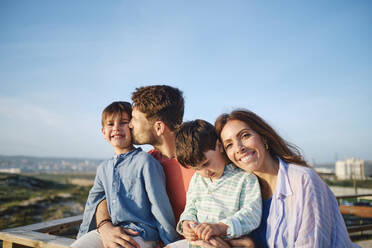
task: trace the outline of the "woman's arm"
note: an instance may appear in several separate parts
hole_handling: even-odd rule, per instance
[[[315,172],[311,170],[309,174],[305,174],[303,181],[303,209],[300,223],[298,220],[299,226],[296,237],[295,244],[296,247],[347,247],[353,246],[348,235],[343,218],[339,210],[337,202],[333,194],[328,187]]]

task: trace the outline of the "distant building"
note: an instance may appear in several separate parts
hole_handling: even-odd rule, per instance
[[[367,178],[368,177],[372,177],[372,161],[365,161],[361,159],[349,158],[343,161],[336,161],[335,166],[335,172],[337,179],[354,179],[363,180]]]
[[[19,174],[21,173],[21,169],[17,168],[2,168],[1,170],[0,168],[0,173],[6,173],[15,174]]]

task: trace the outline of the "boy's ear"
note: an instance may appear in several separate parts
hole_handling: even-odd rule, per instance
[[[154,128],[155,132],[158,136],[162,135],[165,131],[165,129],[166,127],[164,122],[160,121],[155,121],[154,124]]]
[[[103,127],[102,126],[101,131],[103,136],[106,141],[105,132],[105,131]]]

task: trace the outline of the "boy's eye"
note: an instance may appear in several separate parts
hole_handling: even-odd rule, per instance
[[[111,123],[107,123],[108,126],[113,126],[115,124]]]

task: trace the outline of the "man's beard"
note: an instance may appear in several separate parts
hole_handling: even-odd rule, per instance
[[[134,135],[133,131],[131,131],[132,135],[132,140],[133,144],[138,145],[150,144],[150,145],[154,146],[158,144],[158,142],[156,138],[151,132],[147,133],[147,135]]]

